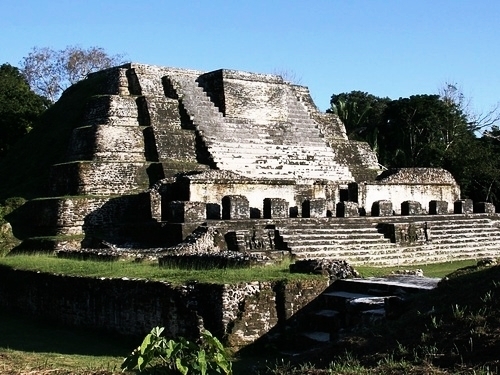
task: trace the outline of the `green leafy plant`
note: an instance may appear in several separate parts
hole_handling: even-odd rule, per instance
[[[221,342],[207,330],[202,331],[199,343],[192,342],[181,336],[176,340],[166,338],[161,335],[164,330],[164,327],[155,327],[151,331],[144,339],[141,345],[132,352],[124,361],[121,367],[124,371],[136,368],[140,371],[144,370],[147,366],[160,366],[184,375],[191,374],[199,374],[203,375],[216,373],[230,375],[232,374],[232,365],[229,356]]]

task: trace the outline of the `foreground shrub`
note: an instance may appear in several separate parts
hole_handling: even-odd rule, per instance
[[[208,330],[204,330],[199,343],[195,343],[181,337],[176,340],[168,340],[160,335],[164,329],[163,327],[155,327],[151,331],[144,339],[141,345],[132,352],[124,361],[121,367],[124,370],[131,370],[137,368],[141,371],[149,366],[154,367],[162,367],[175,373],[180,373],[184,375],[191,374],[199,374],[203,375],[216,373],[230,375],[232,374],[232,364],[224,347],[218,339],[211,334]]]

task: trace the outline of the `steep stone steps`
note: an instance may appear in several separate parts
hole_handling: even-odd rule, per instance
[[[284,178],[299,178],[308,179],[329,178],[347,181],[352,181],[352,176],[348,168],[335,162],[335,155],[321,139],[319,131],[313,130],[316,124],[312,119],[304,117],[299,123],[267,124],[243,124],[236,122],[232,119],[226,122],[221,114],[203,90],[192,77],[171,74],[169,77],[185,109],[199,133],[203,137],[214,162],[216,166],[222,169],[239,169],[242,175]],[[294,145],[295,149],[293,153],[250,146],[246,149],[259,150],[255,154],[245,153],[245,148],[233,146],[228,146],[226,150],[214,147],[216,142],[231,140],[234,133],[239,135],[234,140],[248,139],[251,143],[259,144],[259,140],[263,140],[266,145],[273,144],[287,144]],[[307,115],[296,98],[290,101],[290,107],[297,111]],[[304,139],[311,139],[311,149],[307,146],[295,146]],[[277,159],[273,166],[269,159]],[[321,151],[313,149],[318,146],[322,147]],[[296,131],[303,129],[299,136]],[[267,164],[267,169],[260,164]],[[314,155],[322,153],[322,157]],[[237,155],[243,156],[238,159]]]
[[[394,315],[411,295],[428,291],[436,287],[439,279],[413,276],[396,276],[384,278],[352,279],[337,280],[312,302],[309,308],[299,312],[290,323],[295,329],[298,339],[289,338],[290,342],[295,345],[296,351],[304,351],[309,349],[313,346],[322,346],[348,333],[352,330],[376,324],[385,320],[388,315]],[[387,303],[394,300],[398,300],[393,303]],[[399,308],[391,307],[395,305]]]

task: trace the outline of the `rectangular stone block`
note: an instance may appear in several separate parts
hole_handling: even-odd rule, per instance
[[[322,198],[317,198],[315,199],[308,199],[303,202],[302,207],[302,217],[307,218],[316,218],[327,217],[327,203],[326,199]]]
[[[206,205],[206,209],[207,219],[220,220],[221,218],[221,205],[217,203],[207,203]]]
[[[392,216],[393,214],[393,206],[391,201],[385,200],[378,200],[380,201],[376,201],[372,204],[371,215],[372,216]]]
[[[222,200],[222,219],[226,220],[235,219],[246,219],[250,218],[250,210],[249,203],[248,199],[244,196],[240,195],[230,195],[228,196],[224,196]]]
[[[345,201],[337,203],[336,208],[336,216],[339,217],[356,217],[360,216],[359,213],[359,208],[357,203],[355,202],[348,201]]]
[[[463,200],[459,200],[454,202],[454,213],[457,214],[468,214],[473,213],[473,201],[470,199],[465,199]]]
[[[477,213],[495,213],[495,205],[489,202],[476,202],[478,203],[474,204],[474,212]]]
[[[275,218],[285,218],[289,217],[289,203],[285,199],[279,198],[265,198],[263,202],[264,208],[264,218],[270,219]]]
[[[436,215],[447,214],[448,212],[448,202],[444,201],[432,200],[429,203],[429,214]]]
[[[405,201],[401,203],[401,215],[417,215],[422,214],[422,210],[421,203],[417,201]]]
[[[206,204],[203,202],[179,201],[173,201],[168,203],[167,216],[167,221],[174,223],[195,222],[200,222],[206,220]]]

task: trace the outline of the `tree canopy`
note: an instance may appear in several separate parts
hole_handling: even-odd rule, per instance
[[[19,69],[8,64],[4,64],[0,66],[0,157],[4,156],[14,143],[15,143],[35,126],[39,117],[46,109],[49,103],[46,99],[34,93],[24,78]]]
[[[500,206],[500,183],[496,180],[500,172],[500,131],[495,126],[483,136],[478,138],[476,134],[478,128],[493,124],[496,116],[493,111],[487,119],[471,112],[467,100],[455,86],[447,85],[440,95],[416,95],[395,100],[380,98],[365,92],[356,91],[332,95],[330,112],[337,113],[346,126],[346,130],[350,138],[368,142],[377,155],[381,164],[388,168],[395,167],[441,167],[450,171],[461,186],[463,195],[478,201],[490,201]]]
[[[30,53],[25,57],[21,63],[21,70],[28,83],[34,92],[49,99],[53,103],[59,98],[63,91],[71,85],[87,77],[88,74],[123,63],[123,55],[109,55],[103,48],[97,47],[90,47],[86,49],[78,46],[69,46],[62,50],[56,50],[46,47],[34,47]]]

